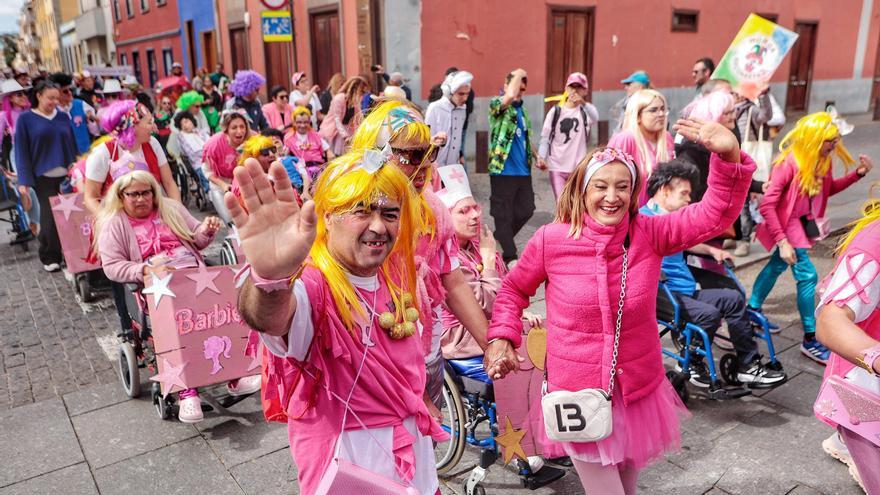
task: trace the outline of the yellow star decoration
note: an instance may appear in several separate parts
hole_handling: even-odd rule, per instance
[[[521,442],[526,433],[525,429],[518,430],[514,429],[509,417],[505,416],[505,433],[495,438],[495,441],[504,448],[504,461],[507,465],[515,455],[524,460],[528,457],[522,447]]]

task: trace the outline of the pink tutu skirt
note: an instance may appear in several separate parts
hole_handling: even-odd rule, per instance
[[[625,406],[619,388],[614,390],[612,401],[612,415],[613,427],[611,436],[597,442],[575,443],[560,443],[551,441],[542,433],[544,445],[543,454],[548,457],[556,457],[566,455],[580,461],[605,465],[621,465],[627,468],[641,469],[670,452],[680,451],[680,420],[689,418],[690,414],[668,381],[665,378],[653,392],[634,403]]]

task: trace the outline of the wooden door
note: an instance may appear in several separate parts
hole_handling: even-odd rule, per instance
[[[264,42],[264,49],[266,67],[267,90],[279,85],[289,89],[291,83],[290,76],[292,73],[290,69],[290,59],[289,54],[292,42]]]
[[[592,67],[593,23],[593,9],[561,9],[551,8],[548,33],[547,72],[547,85],[544,93],[548,96],[561,94],[565,89],[565,83],[568,75],[574,72],[581,72],[591,79]],[[553,103],[548,103],[547,107],[552,106]]]
[[[244,27],[229,29],[230,39],[230,47],[232,67],[232,74],[239,70],[248,69],[249,67],[248,60],[247,37],[247,33]]]
[[[818,23],[814,22],[796,22],[795,31],[799,36],[792,49],[790,71],[786,101],[786,109],[790,111],[805,111],[808,105],[811,82]]]
[[[880,39],[878,39],[878,44],[877,53],[875,59],[875,64],[872,83],[872,89],[870,105],[874,106],[878,98],[880,98]]]
[[[217,61],[217,56],[215,36],[215,32],[213,31],[205,31],[201,33],[202,59],[202,66],[206,68],[210,71],[213,71]]]
[[[342,71],[339,15],[338,10],[334,10],[315,13],[310,13],[311,53],[313,82],[325,88],[333,74]]]

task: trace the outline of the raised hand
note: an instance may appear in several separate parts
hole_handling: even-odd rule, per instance
[[[229,192],[223,198],[237,228],[242,249],[254,272],[260,277],[273,280],[292,277],[306,258],[316,235],[316,216],[313,202],[308,201],[300,208],[296,200],[296,196],[286,171],[279,163],[273,163],[269,171],[274,181],[274,187],[258,163],[251,162],[236,168],[234,173],[247,211],[239,203],[238,199]]]
[[[727,162],[740,162],[740,151],[739,144],[733,132],[719,123],[690,118],[688,119],[679,119],[673,128],[687,139],[702,145],[709,151],[718,155]]]
[[[481,225],[480,232],[480,253],[484,268],[494,268],[497,254],[497,242],[491,230],[484,225]]]
[[[215,216],[207,216],[202,223],[204,225],[205,233],[208,235],[214,235],[221,228],[222,224],[221,220]]]
[[[859,166],[856,171],[860,176],[864,176],[872,170],[873,166],[873,162],[871,158],[867,155],[861,154],[859,157]]]

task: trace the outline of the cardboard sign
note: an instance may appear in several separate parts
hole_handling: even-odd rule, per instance
[[[716,68],[711,77],[715,79],[724,79],[730,82],[735,92],[749,99],[757,98],[797,39],[797,34],[755,14],[750,14]]]
[[[544,377],[544,365],[546,356],[547,332],[545,328],[538,327],[529,331],[523,336],[523,345],[517,351],[526,360],[520,364],[520,372],[510,373],[503,379],[494,381],[494,390],[499,431],[496,441],[501,447],[506,462],[515,455],[524,459],[528,456],[541,455],[547,438],[545,433],[541,405],[541,393]]]
[[[232,279],[241,265],[204,267],[175,270],[160,277],[148,277],[144,291],[149,309],[155,351],[159,373],[149,380],[161,382],[163,394],[220,383],[241,377],[260,373],[260,359],[258,354],[255,359],[245,356],[249,330],[236,307],[237,292]]]
[[[85,262],[89,252],[93,222],[92,216],[86,209],[83,202],[83,193],[50,196],[50,203],[68,272],[75,274],[100,269],[101,265]]]

